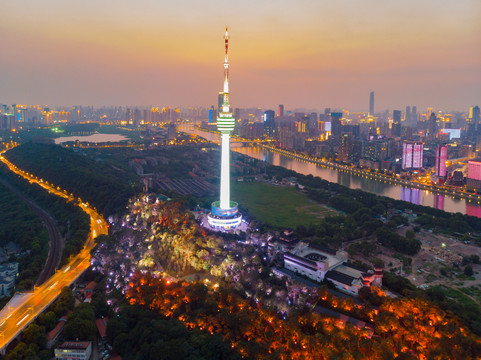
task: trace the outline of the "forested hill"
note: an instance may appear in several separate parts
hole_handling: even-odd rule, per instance
[[[10,150],[5,155],[9,160],[20,168],[34,174],[40,178],[70,192],[96,207],[103,215],[107,216],[115,213],[126,206],[128,199],[140,190],[140,185],[133,172],[116,169],[111,166],[57,145],[39,144],[30,142]]]

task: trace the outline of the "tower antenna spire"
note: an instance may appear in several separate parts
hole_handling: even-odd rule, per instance
[[[225,38],[225,51],[224,72],[224,86],[223,93],[224,91],[223,100],[223,106],[224,106],[223,110],[224,112],[228,112],[229,102],[229,89],[228,80],[229,72],[228,51],[228,47],[229,35],[228,28],[226,25]],[[227,111],[225,107],[225,106],[227,106]]]

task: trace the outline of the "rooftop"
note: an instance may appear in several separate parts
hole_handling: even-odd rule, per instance
[[[327,263],[328,268],[331,268],[342,263],[347,258],[343,256],[339,255],[338,256],[336,251],[331,249],[311,244],[300,242],[292,251],[292,253],[307,260],[314,261],[322,261]]]
[[[58,349],[87,349],[91,344],[91,342],[89,341],[67,341],[58,346]]]

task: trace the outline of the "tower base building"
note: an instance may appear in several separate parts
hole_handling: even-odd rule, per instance
[[[236,227],[241,224],[242,216],[238,210],[238,204],[232,200],[230,203],[230,207],[226,209],[222,209],[220,206],[220,201],[212,202],[211,212],[208,216],[208,221],[210,226],[214,228],[222,228],[228,230]]]

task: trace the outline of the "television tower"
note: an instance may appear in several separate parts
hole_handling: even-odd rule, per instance
[[[217,118],[217,128],[221,135],[221,170],[220,193],[220,201],[212,203],[212,210],[208,217],[209,224],[213,227],[217,227],[227,229],[233,228],[239,225],[241,221],[241,216],[238,211],[238,204],[230,200],[230,160],[229,158],[230,134],[234,129],[235,121],[230,110],[229,95],[229,85],[228,80],[229,74],[228,47],[229,36],[228,29],[226,26],[225,37],[224,79],[222,96],[223,100],[221,110]]]

